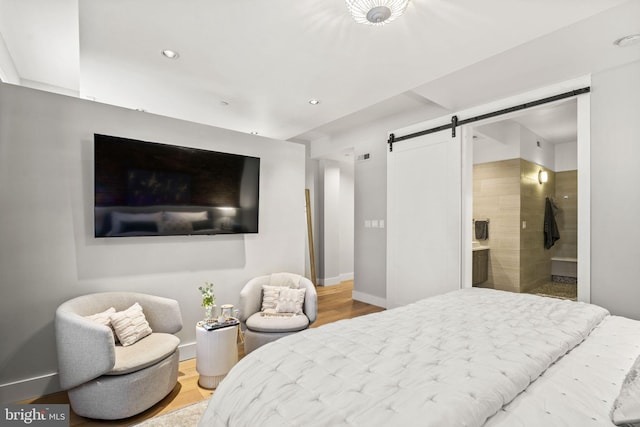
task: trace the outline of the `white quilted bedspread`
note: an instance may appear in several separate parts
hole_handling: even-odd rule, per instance
[[[289,336],[256,350],[235,366],[215,392],[199,426],[439,426],[479,426],[522,391],[556,360],[582,341],[608,313],[605,309],[592,305],[535,296],[474,288],[457,291],[426,299],[410,305],[363,317],[337,322]]]

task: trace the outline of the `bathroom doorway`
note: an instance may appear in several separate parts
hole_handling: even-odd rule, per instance
[[[530,293],[576,300],[578,294],[578,101],[574,98],[563,102],[530,109],[502,119],[474,126],[471,131],[473,136],[473,151],[472,266],[472,285],[516,292]]]

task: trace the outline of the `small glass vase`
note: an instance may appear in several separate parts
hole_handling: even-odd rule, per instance
[[[216,305],[211,305],[213,306],[206,306],[204,307],[205,311],[205,315],[204,322],[208,324],[211,324],[216,322],[217,315],[216,311]]]

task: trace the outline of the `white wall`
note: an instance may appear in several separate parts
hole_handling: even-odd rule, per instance
[[[576,141],[558,144],[555,145],[555,167],[553,170],[557,172],[569,171],[578,169],[577,144],[577,140]]]
[[[541,137],[524,126],[520,126],[520,157],[525,160],[535,163],[551,170],[555,167],[555,149],[553,144],[549,143]]]
[[[386,307],[386,228],[365,228],[365,220],[386,220],[386,209],[387,205],[386,190],[386,142],[388,130],[372,124],[370,128],[360,128],[361,135],[353,135],[357,143],[355,153],[356,157],[366,153],[371,156],[368,160],[356,161],[354,175],[355,202],[354,221],[354,235],[355,239],[354,252],[354,287],[353,298],[365,302]]]
[[[367,153],[371,155],[368,161],[355,161],[353,174],[354,190],[354,212],[353,216],[354,232],[353,265],[354,287],[353,298],[384,307],[386,303],[386,229],[364,228],[364,219],[386,219],[386,145],[387,133],[393,126],[386,126],[384,122],[378,121],[355,129],[345,134],[336,134],[329,140],[323,139],[311,143],[311,157],[321,157],[326,154],[342,151],[347,148],[355,147],[354,157]],[[318,199],[318,205],[323,202]]]
[[[318,285],[334,285],[346,280],[353,279],[354,227],[354,194],[353,163],[328,159],[317,160],[318,166],[318,175],[321,182],[316,193],[316,204],[321,206],[318,218],[320,224],[318,237],[320,252],[318,259]]]
[[[333,285],[340,282],[340,180],[340,168],[338,162],[331,160],[320,160],[320,170],[322,174],[323,186],[323,200],[322,219],[323,223],[320,246],[321,246],[320,269],[320,279],[319,284],[326,285]]]
[[[278,271],[304,272],[306,226],[304,204],[305,158],[304,145],[273,140],[0,83],[0,290],[0,328],[2,340],[0,351],[0,400],[4,403],[58,390],[53,322],[56,307],[65,300],[86,293],[114,290],[129,290],[150,293],[177,299],[183,313],[184,329],[180,334],[183,358],[193,353],[194,325],[202,316],[198,286],[205,281],[213,281],[218,302],[237,304],[239,291],[251,277]],[[98,133],[261,157],[259,234],[223,236],[187,236],[105,239],[94,239],[92,227],[93,185],[93,133]]]
[[[518,158],[522,158],[529,161],[543,166],[554,171],[555,163],[555,147],[544,139],[527,128],[512,120],[504,120],[476,127],[473,131],[480,135],[473,143],[473,164],[478,164]]]
[[[473,146],[473,163],[478,164],[511,159],[520,157],[520,125],[510,120],[506,120],[476,127],[473,130],[479,134],[477,139],[474,139]]]
[[[638,187],[640,180],[640,169],[638,165],[640,156],[640,61],[592,75],[591,109],[591,301],[608,309],[615,314],[640,319],[640,288],[638,284],[640,280],[640,191]]]
[[[354,166],[353,162],[345,162],[339,162],[340,168],[340,199],[339,203],[340,229],[339,253],[340,263],[339,269],[340,275],[340,281],[353,280],[354,264]]]

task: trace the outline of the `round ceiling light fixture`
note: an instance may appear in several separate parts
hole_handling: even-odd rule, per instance
[[[320,102],[320,100],[316,99],[311,99],[307,102],[309,102],[309,104],[314,105],[318,105]]]
[[[176,59],[179,57],[179,53],[175,51],[167,49],[161,52],[163,56],[164,56],[169,59]]]
[[[617,39],[614,43],[615,45],[619,47],[625,47],[633,45],[639,42],[640,42],[640,34],[632,34],[634,35],[630,35]]]
[[[404,13],[409,1],[410,0],[345,0],[348,8],[353,18],[357,23],[380,26],[391,22]]]

